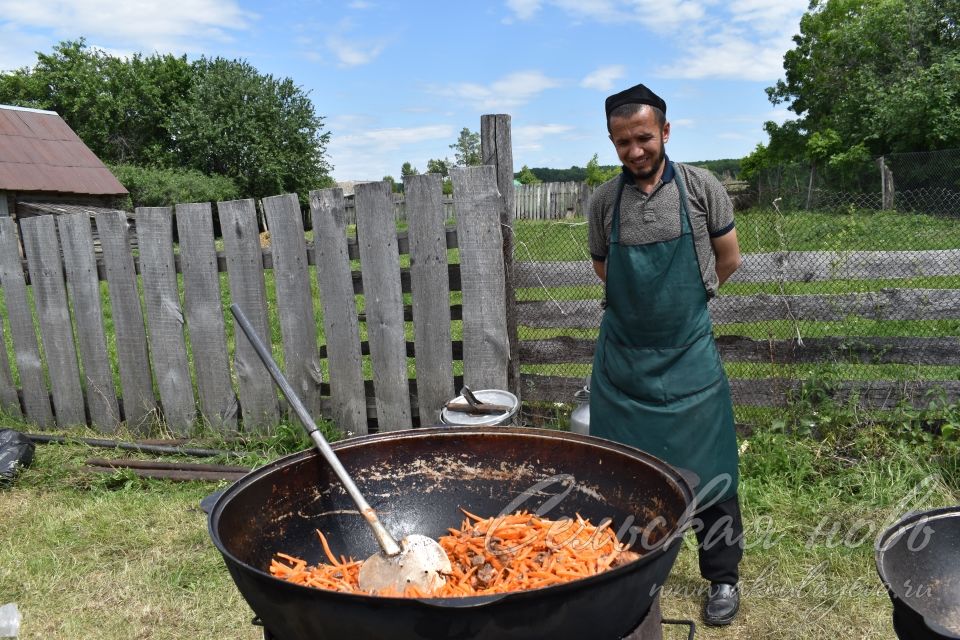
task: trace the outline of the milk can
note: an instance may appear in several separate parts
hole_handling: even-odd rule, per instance
[[[590,377],[588,376],[584,387],[575,392],[574,398],[577,403],[577,407],[572,412],[570,418],[570,431],[574,433],[585,435],[589,435],[589,430],[590,410],[589,406],[590,394]]]

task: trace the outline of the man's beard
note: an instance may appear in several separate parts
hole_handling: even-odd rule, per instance
[[[665,146],[663,141],[661,138],[660,148],[656,158],[653,160],[651,169],[642,173],[635,174],[635,177],[643,180],[653,177],[659,170],[664,160],[665,154]]]

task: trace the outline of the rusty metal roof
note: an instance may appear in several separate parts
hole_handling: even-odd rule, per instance
[[[124,195],[129,193],[56,112],[0,105],[0,190],[53,192],[89,195]]]

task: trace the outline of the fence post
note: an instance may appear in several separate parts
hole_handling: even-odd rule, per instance
[[[513,261],[514,248],[513,223],[515,205],[514,172],[512,150],[511,117],[505,113],[495,115],[482,115],[481,120],[481,152],[483,165],[494,165],[501,204],[500,218],[503,241],[504,283],[506,323],[509,346],[509,357],[507,371],[507,384],[510,391],[520,398],[519,349],[514,284]]]
[[[881,210],[890,210],[894,209],[895,192],[893,172],[885,165],[885,157],[883,155],[877,160],[881,175]]]

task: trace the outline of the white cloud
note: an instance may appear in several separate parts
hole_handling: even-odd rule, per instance
[[[658,76],[680,79],[720,78],[759,81],[769,81],[782,76],[782,56],[792,45],[790,38],[796,31],[800,16],[808,9],[808,0],[508,0],[508,6],[520,20],[538,11],[554,10],[567,15],[575,22],[591,21],[607,24],[635,23],[669,41],[682,53],[674,62],[659,68]]]
[[[433,89],[438,94],[459,99],[470,104],[479,111],[509,110],[525,104],[545,90],[560,86],[560,82],[550,78],[538,71],[520,71],[508,75],[487,85],[472,83],[460,83]]]
[[[523,125],[512,129],[512,143],[516,151],[536,151],[552,144],[549,139],[553,137],[566,135],[575,130],[572,125],[556,124],[543,124],[541,125]]]
[[[513,13],[518,20],[527,20],[533,17],[539,10],[541,6],[541,0],[507,0],[506,3],[508,7]]]
[[[45,50],[49,42],[45,38],[20,32],[13,25],[0,25],[0,72],[11,71],[22,67],[33,66],[37,61],[35,51]]]
[[[672,128],[673,127],[678,127],[682,129],[690,129],[696,127],[696,120],[688,118],[672,119],[668,118]]]
[[[114,47],[126,50],[153,51],[186,53],[203,51],[207,41],[231,41],[234,32],[248,29],[257,16],[242,9],[235,0],[167,0],[161,3],[150,0],[128,0],[122,3],[111,0],[56,0],[38,3],[34,0],[0,0],[0,15],[8,27],[20,32],[38,28],[50,30],[57,37],[67,39],[83,34],[93,41],[108,42]]]
[[[725,31],[687,45],[684,57],[657,70],[657,75],[663,77],[687,79],[719,78],[761,81],[774,79],[782,75],[782,67],[783,55],[789,46],[778,41],[759,41],[747,37],[734,31]]]
[[[342,67],[353,67],[367,64],[373,61],[382,53],[386,46],[386,41],[374,42],[362,42],[343,38],[339,36],[330,36],[326,41],[327,46],[337,59]]]
[[[582,87],[595,89],[603,91],[608,91],[612,89],[617,80],[618,80],[626,75],[626,68],[622,65],[612,65],[599,68],[593,71],[584,78],[581,82]]]
[[[355,0],[348,5],[348,8],[356,10],[365,10],[373,8],[375,6],[373,3],[362,0]]]
[[[334,135],[331,139],[330,148],[332,152],[340,147],[349,148],[368,147],[372,152],[397,149],[404,145],[439,139],[455,139],[454,126],[441,124],[404,128],[386,128],[362,130],[358,132],[340,136]]]

